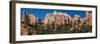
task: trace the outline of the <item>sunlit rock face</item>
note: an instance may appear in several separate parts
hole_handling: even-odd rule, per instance
[[[44,17],[44,22],[42,23],[47,24],[55,24],[59,25],[67,23],[69,23],[71,18],[70,16],[64,13],[60,12],[53,11],[55,12],[51,13],[47,13],[45,19]]]
[[[72,23],[75,24],[79,24],[80,20],[81,20],[80,15],[76,14],[73,18],[72,16]]]
[[[22,23],[21,24],[21,35],[28,35],[29,32],[31,30],[33,32],[31,28],[33,28],[28,25],[34,25],[35,24],[37,20],[35,16],[33,14],[29,14],[25,12],[21,19]],[[27,22],[28,20],[28,24],[27,26]],[[35,34],[35,33],[34,32],[34,34]],[[29,30],[29,29],[30,29],[30,30]]]
[[[80,20],[80,15],[75,15],[74,18],[74,20]]]
[[[31,24],[35,24],[36,21],[36,17],[35,16],[30,14],[30,15],[29,19],[30,17],[30,22]]]
[[[86,18],[86,22],[90,23],[91,25],[92,23],[92,12],[91,11],[87,11],[86,13],[86,17],[84,18]]]
[[[35,24],[37,19],[36,18],[33,14],[24,13],[26,14],[22,16],[22,22],[25,22],[25,18],[27,17],[24,16],[28,16],[29,17],[29,21],[31,22],[28,23],[33,24]]]

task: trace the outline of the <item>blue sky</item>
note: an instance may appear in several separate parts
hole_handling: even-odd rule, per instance
[[[30,14],[34,14],[35,16],[39,18],[39,20],[43,20],[47,13],[53,13],[54,11],[58,12],[62,12],[70,15],[71,16],[75,16],[73,15],[79,14],[81,18],[84,18],[85,16],[86,11],[78,10],[60,10],[48,9],[43,9],[31,8],[23,8],[19,9],[21,10],[21,16],[23,16],[25,11]]]

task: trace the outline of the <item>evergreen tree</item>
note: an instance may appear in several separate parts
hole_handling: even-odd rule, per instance
[[[27,28],[29,26],[30,22],[29,16],[25,11],[25,21]]]
[[[30,34],[31,33],[28,27],[29,27],[30,21],[29,16],[25,11],[25,20],[24,18],[26,27],[27,31],[28,29],[28,34]]]

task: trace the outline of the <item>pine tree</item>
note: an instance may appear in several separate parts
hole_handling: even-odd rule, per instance
[[[27,26],[29,26],[30,20],[29,21],[29,16],[26,12],[25,14],[25,22]]]
[[[24,21],[25,19],[26,28],[28,29],[30,23],[29,14],[28,16],[27,12],[23,13],[25,14],[25,18]]]

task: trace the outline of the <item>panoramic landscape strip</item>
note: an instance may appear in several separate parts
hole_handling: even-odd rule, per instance
[[[61,10],[47,9],[43,9],[29,8],[21,8],[20,12],[21,16],[21,35],[33,35],[48,34],[60,34],[64,33],[62,34],[73,33],[87,33],[92,32],[92,11],[88,11],[76,10]]]

